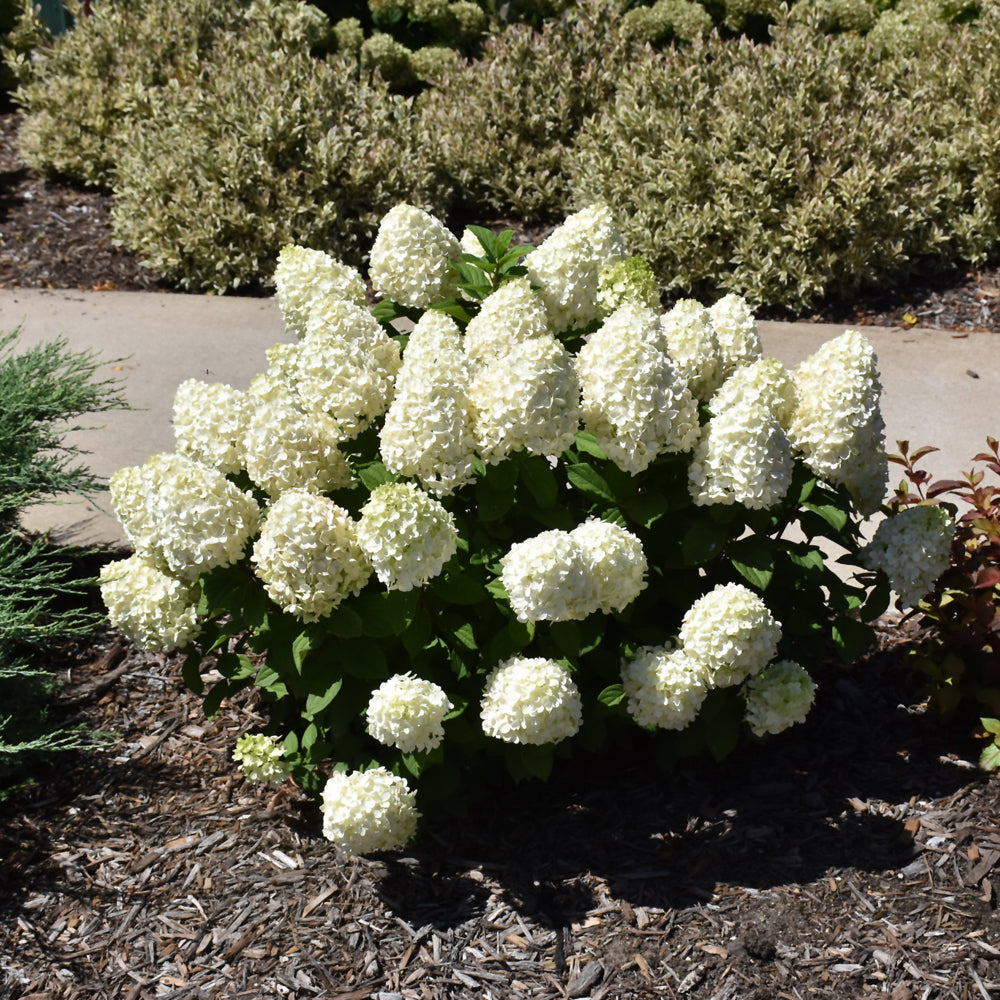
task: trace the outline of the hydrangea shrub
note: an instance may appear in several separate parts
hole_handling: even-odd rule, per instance
[[[268,350],[268,366],[246,392],[185,382],[174,401],[178,452],[115,475],[112,501],[137,552],[103,573],[111,622],[143,646],[185,649],[184,679],[215,713],[224,699],[252,684],[270,709],[268,729],[241,740],[238,756],[246,775],[270,781],[286,772],[321,800],[325,834],[349,851],[380,850],[402,844],[416,830],[418,811],[463,804],[504,776],[546,778],[557,757],[638,743],[666,764],[706,749],[721,758],[746,738],[775,734],[806,717],[815,689],[809,670],[835,647],[850,661],[871,638],[867,622],[887,606],[886,579],[861,564],[861,523],[885,491],[887,477],[875,356],[862,335],[848,330],[793,371],[763,356],[754,316],[735,294],[706,307],[688,299],[664,314],[653,305],[648,267],[629,258],[608,210],[598,204],[569,217],[536,251],[476,226],[457,236],[424,211],[402,205],[384,217],[369,259],[377,305],[362,307],[363,277],[323,253],[286,247],[275,274],[278,301],[294,341]],[[821,545],[836,548],[854,574],[833,571]],[[209,688],[202,665],[222,674]]]

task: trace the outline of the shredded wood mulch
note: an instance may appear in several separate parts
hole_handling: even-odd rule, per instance
[[[67,648],[49,664],[66,682],[57,713],[109,735],[89,750],[60,758],[37,786],[0,807],[0,993],[1,1000],[170,1000],[319,997],[334,1000],[511,1000],[518,998],[757,1000],[885,996],[893,1000],[987,1000],[1000,994],[1000,780],[974,768],[979,749],[969,723],[946,725],[927,712],[915,677],[898,663],[921,634],[919,622],[884,621],[876,647],[850,667],[822,664],[820,694],[808,724],[764,743],[748,745],[721,764],[699,759],[666,775],[634,756],[566,766],[548,784],[513,787],[460,820],[430,816],[407,851],[364,859],[347,857],[322,838],[318,808],[290,784],[277,791],[245,783],[229,758],[237,736],[265,721],[259,704],[247,694],[209,721],[184,687],[177,658],[134,651],[112,634]],[[40,180],[16,161],[17,114],[0,115],[0,286],[172,291],[111,240],[108,193]],[[815,313],[811,319],[858,324],[1000,331],[998,272],[985,270],[940,278]],[[516,227],[525,243],[545,234]]]
[[[945,725],[924,710],[914,676],[897,665],[920,626],[886,620],[874,649],[849,669],[829,662],[820,668],[820,695],[808,723],[765,743],[748,745],[721,764],[698,759],[665,775],[643,760],[625,757],[566,766],[548,783],[512,787],[462,820],[430,816],[407,851],[366,858],[347,857],[322,837],[318,808],[290,784],[276,791],[244,782],[229,758],[237,736],[265,720],[252,694],[244,694],[209,721],[182,682],[177,657],[132,651],[112,634],[65,650],[58,662],[68,716],[113,735],[108,742],[58,761],[47,778],[11,804],[0,831],[0,997],[16,1000],[315,997],[343,1000],[440,1000],[669,997],[696,1000],[756,1000],[887,996],[895,1000],[988,1000],[1000,992],[1000,778],[977,772],[970,726]]]

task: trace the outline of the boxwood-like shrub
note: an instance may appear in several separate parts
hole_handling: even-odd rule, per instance
[[[377,221],[398,200],[409,199],[436,209],[432,194],[438,190],[429,163],[412,142],[410,101],[390,94],[381,79],[359,78],[356,61],[338,58],[314,59],[305,50],[277,52],[267,47],[267,26],[255,25],[228,35],[195,83],[172,82],[154,93],[149,118],[132,121],[122,136],[114,188],[113,226],[116,240],[140,254],[155,271],[186,288],[223,290],[269,279],[278,250],[288,242],[326,249],[348,259],[357,257],[359,245],[368,241]]]
[[[152,91],[169,84],[197,82],[203,61],[210,60],[219,36],[258,23],[270,29],[256,36],[272,52],[324,44],[331,26],[321,11],[297,0],[112,0],[94,4],[91,16],[76,16],[74,28],[47,44],[34,49],[31,59],[19,68],[23,78],[13,97],[26,114],[20,132],[20,155],[30,167],[48,175],[60,175],[91,184],[110,186],[116,161],[119,137],[129,121],[150,117]]]
[[[615,104],[585,124],[570,158],[576,202],[606,201],[617,212],[629,242],[646,252],[661,282],[676,293],[710,296],[737,290],[756,303],[778,303],[801,309],[822,294],[846,294],[869,282],[898,278],[927,258],[942,262],[980,258],[990,247],[988,208],[995,203],[995,183],[976,180],[990,138],[975,131],[997,127],[984,124],[969,95],[974,83],[961,81],[950,62],[965,66],[997,63],[996,29],[952,28],[948,46],[915,60],[888,55],[853,34],[826,36],[803,26],[782,25],[769,46],[712,38],[679,50],[643,53],[621,84]]]
[[[629,45],[616,30],[617,12],[613,4],[590,0],[536,31],[524,24],[510,25],[489,41],[480,60],[459,64],[437,77],[436,86],[420,97],[422,142],[460,190],[470,210],[487,213],[512,211],[530,219],[561,214],[569,197],[566,150],[585,121],[613,98],[614,90],[627,71]]]

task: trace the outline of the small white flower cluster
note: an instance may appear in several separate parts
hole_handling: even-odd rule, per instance
[[[659,291],[654,273],[647,260],[642,257],[632,257],[615,261],[601,270],[598,297],[598,309],[604,315],[609,315],[622,305],[629,301],[651,308],[657,308],[659,304]]]
[[[762,358],[738,367],[712,396],[709,403],[710,410],[716,415],[735,404],[750,404],[766,406],[772,411],[782,428],[787,428],[790,424],[796,405],[795,385],[790,374],[782,363],[774,358]]]
[[[816,686],[809,674],[801,665],[789,660],[781,660],[771,664],[747,682],[746,689],[747,704],[745,718],[752,732],[759,737],[769,734],[776,734],[805,720],[814,701]]]
[[[410,483],[386,483],[375,488],[364,505],[356,529],[357,540],[380,582],[390,590],[407,591],[423,585],[437,575],[457,550],[458,531],[453,517],[437,500]]]
[[[460,244],[436,217],[414,206],[399,203],[383,217],[370,255],[369,274],[375,291],[406,307],[425,308],[449,296],[451,289],[450,263],[460,258]]]
[[[708,309],[693,299],[682,299],[659,318],[660,332],[666,350],[676,365],[680,375],[688,385],[691,392],[699,401],[707,402],[723,381],[721,372],[717,340]]]
[[[403,778],[393,775],[382,766],[358,772],[334,772],[325,784],[322,794],[323,835],[348,854],[359,855],[401,847],[415,834],[419,817],[414,793]]]
[[[437,685],[408,673],[391,676],[373,692],[367,708],[368,733],[385,746],[394,746],[403,753],[428,752],[440,745],[444,737],[443,723],[445,717],[454,706],[443,689]]]
[[[139,554],[112,562],[102,567],[99,577],[100,590],[112,626],[140,649],[170,651],[182,648],[198,636],[200,629],[197,612],[198,591],[196,586],[189,585],[166,573],[153,562]]]
[[[274,274],[276,296],[286,329],[300,338],[304,336],[309,315],[316,300],[332,297],[362,306],[368,301],[365,284],[359,272],[324,252],[286,244],[279,253]]]
[[[554,661],[543,658],[512,657],[496,666],[487,678],[481,703],[481,718],[484,732],[491,737],[511,743],[537,745],[559,742],[576,734],[582,722],[582,704],[578,689],[567,670]]]
[[[571,531],[552,529],[513,545],[501,560],[501,579],[518,620],[524,622],[545,620],[556,621],[582,620],[595,612],[618,611],[631,603],[646,586],[647,561],[639,539],[624,528],[592,517]]]
[[[555,457],[574,444],[580,420],[580,385],[572,356],[554,336],[546,334],[517,343],[505,354],[483,367],[472,380],[469,390],[476,444],[480,456],[487,464],[497,464],[510,454],[522,450],[541,455]]]
[[[740,503],[750,509],[769,509],[784,498],[791,484],[794,467],[792,451],[788,438],[773,410],[762,402],[740,401],[721,408],[703,429],[688,469],[690,495],[697,505]]]
[[[756,320],[745,299],[733,292],[716,301],[708,310],[716,343],[720,382],[724,381],[739,368],[761,358],[762,346]]]
[[[608,208],[602,205],[593,205],[567,218],[525,261],[531,283],[539,289],[547,311],[550,327],[555,334],[562,333],[572,328],[585,326],[600,316],[599,297],[602,271],[625,256],[625,250]]]
[[[710,678],[704,664],[689,656],[684,649],[665,644],[660,646],[646,646],[639,649],[633,658],[622,662],[621,673],[623,688],[627,698],[627,709],[638,725],[656,727],[669,730],[681,730],[692,722],[700,710],[710,686]]]
[[[480,310],[467,324],[463,340],[464,352],[475,365],[484,365],[503,357],[519,345],[531,339],[545,335],[549,332],[545,305],[526,277],[519,277],[505,283],[482,299]]]
[[[253,548],[251,559],[268,595],[284,610],[306,622],[318,621],[341,603],[346,596],[359,594],[371,575],[371,567],[356,538],[355,526],[349,514],[327,498],[305,489],[293,489],[285,492],[271,504],[260,534]]]
[[[152,456],[142,467],[129,467],[114,473],[109,484],[112,504],[136,553],[156,563],[173,575],[190,584],[214,567],[231,565],[242,557],[246,543],[258,527],[259,508],[251,495],[240,490],[219,471],[179,454],[165,453]]]
[[[577,367],[583,391],[583,411],[586,428],[596,436],[598,445],[618,467],[632,474],[645,470],[660,454],[690,450],[698,438],[699,428],[696,402],[667,352],[660,347],[659,320],[655,310],[628,301],[606,320],[599,330],[592,334],[577,355]]]
[[[943,507],[921,505],[904,509],[880,522],[872,539],[862,552],[862,561],[869,569],[885,571],[900,608],[915,608],[921,599],[933,589],[937,580],[950,565],[955,526],[951,517]]]
[[[759,596],[742,584],[727,584],[718,586],[697,600],[684,615],[679,635],[682,650],[706,669],[710,687],[726,687],[741,683],[749,677],[758,673],[775,657],[781,636],[781,627]]]
[[[330,419],[336,439],[343,442],[354,438],[386,411],[393,397],[396,377],[402,362],[398,343],[390,338],[368,310],[344,300],[328,298],[318,300],[310,313],[304,338],[297,353],[295,373],[295,386],[306,411]]]
[[[250,401],[247,432],[245,438],[245,468],[251,479],[274,499],[289,489],[310,489],[320,492],[336,489],[348,485],[352,479],[352,473],[346,457],[339,449],[334,435],[303,408],[301,399],[293,389],[272,375],[257,376],[247,393]]]
[[[179,386],[175,395],[173,411],[173,424],[178,453],[226,474],[239,472],[245,465],[244,441],[247,425],[247,394],[221,383],[208,383],[195,379],[188,379]]]
[[[440,495],[447,495],[474,479],[475,440],[469,394],[470,372],[468,362],[462,350],[458,326],[449,315],[429,310],[419,320],[412,331],[401,369],[397,377],[395,397],[386,414],[380,436],[381,454],[386,467],[396,474],[418,477],[425,488]]]
[[[291,769],[284,757],[283,747],[278,737],[261,734],[251,734],[247,733],[238,739],[231,758],[237,763],[247,780],[265,783],[276,787],[284,783],[290,774]]]
[[[888,469],[884,445],[884,424],[880,409],[880,385],[874,352],[870,343],[857,331],[849,330],[824,345],[792,371],[798,402],[789,429],[789,437],[811,470],[830,484],[846,486],[863,515],[869,516],[877,510],[884,497],[888,479]]]

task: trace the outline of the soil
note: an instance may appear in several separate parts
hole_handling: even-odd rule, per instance
[[[67,646],[45,664],[65,681],[55,713],[107,735],[86,751],[60,756],[35,786],[3,804],[0,843],[0,999],[19,1000],[320,997],[335,1000],[495,1000],[569,998],[732,1000],[887,997],[891,1000],[987,1000],[1000,993],[1000,779],[976,770],[980,745],[969,720],[947,724],[929,711],[916,675],[900,665],[925,635],[919,620],[880,622],[878,643],[854,664],[818,664],[819,694],[808,724],[743,748],[722,764],[698,759],[666,775],[633,755],[565,766],[547,783],[510,788],[462,820],[429,821],[406,851],[365,858],[347,857],[322,837],[317,807],[290,784],[276,790],[245,783],[229,758],[235,739],[262,721],[259,705],[246,693],[208,720],[184,685],[177,657],[134,651],[112,633]],[[108,194],[43,181],[16,164],[16,116],[0,116],[0,286],[172,291],[110,240]],[[946,277],[855,303],[850,321],[820,309],[815,319],[908,326],[905,312],[946,330],[994,330],[996,271]]]

